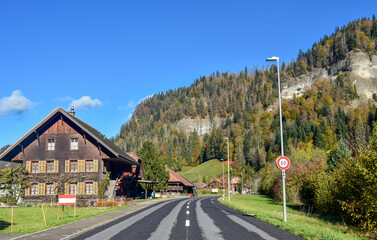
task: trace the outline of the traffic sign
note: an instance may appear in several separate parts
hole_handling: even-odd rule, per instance
[[[277,168],[279,168],[281,170],[287,170],[290,166],[290,161],[287,157],[283,156],[281,156],[276,159],[276,164]]]

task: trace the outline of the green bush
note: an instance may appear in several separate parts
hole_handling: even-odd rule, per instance
[[[36,204],[32,202],[22,202],[18,204],[18,206],[23,208],[27,207],[31,207]]]
[[[0,197],[0,202],[5,204],[9,206],[15,206],[17,203],[17,198],[13,196],[6,194],[8,195],[6,195],[2,197]]]

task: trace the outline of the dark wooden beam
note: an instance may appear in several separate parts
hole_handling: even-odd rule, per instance
[[[84,139],[85,146],[86,144],[86,136],[84,130],[82,130]]]
[[[61,115],[60,118],[62,125],[63,127],[63,117]]]
[[[39,135],[37,131],[35,131],[36,135],[37,135],[38,145],[40,145],[40,140]]]
[[[21,145],[22,152],[23,154],[23,158],[25,158],[25,155],[23,145]]]
[[[97,141],[98,147],[98,148],[100,156],[102,156],[101,149],[101,147],[99,143]]]

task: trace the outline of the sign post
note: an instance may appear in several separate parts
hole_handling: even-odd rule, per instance
[[[281,171],[282,169],[282,176],[283,194],[283,212],[284,222],[288,221],[287,220],[286,213],[286,200],[285,183],[285,179],[286,175],[285,174],[285,170],[287,170],[290,166],[290,161],[287,157],[283,156],[281,156],[276,159],[276,165]]]
[[[75,219],[76,207],[76,195],[59,195],[59,205],[74,205],[74,217]]]

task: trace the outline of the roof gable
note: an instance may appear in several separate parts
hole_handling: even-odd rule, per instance
[[[81,120],[62,109],[63,108],[58,107],[35,126],[22,137],[15,143],[6,150],[0,155],[0,159],[10,161],[15,154],[18,153],[23,145],[27,146],[38,137],[38,133],[42,132],[46,126],[49,122],[54,120],[54,118],[59,117],[64,118],[64,120],[67,120],[79,128],[99,144],[110,152],[117,158],[121,159],[131,164],[139,164],[135,161],[112,142],[109,140],[97,130]]]

